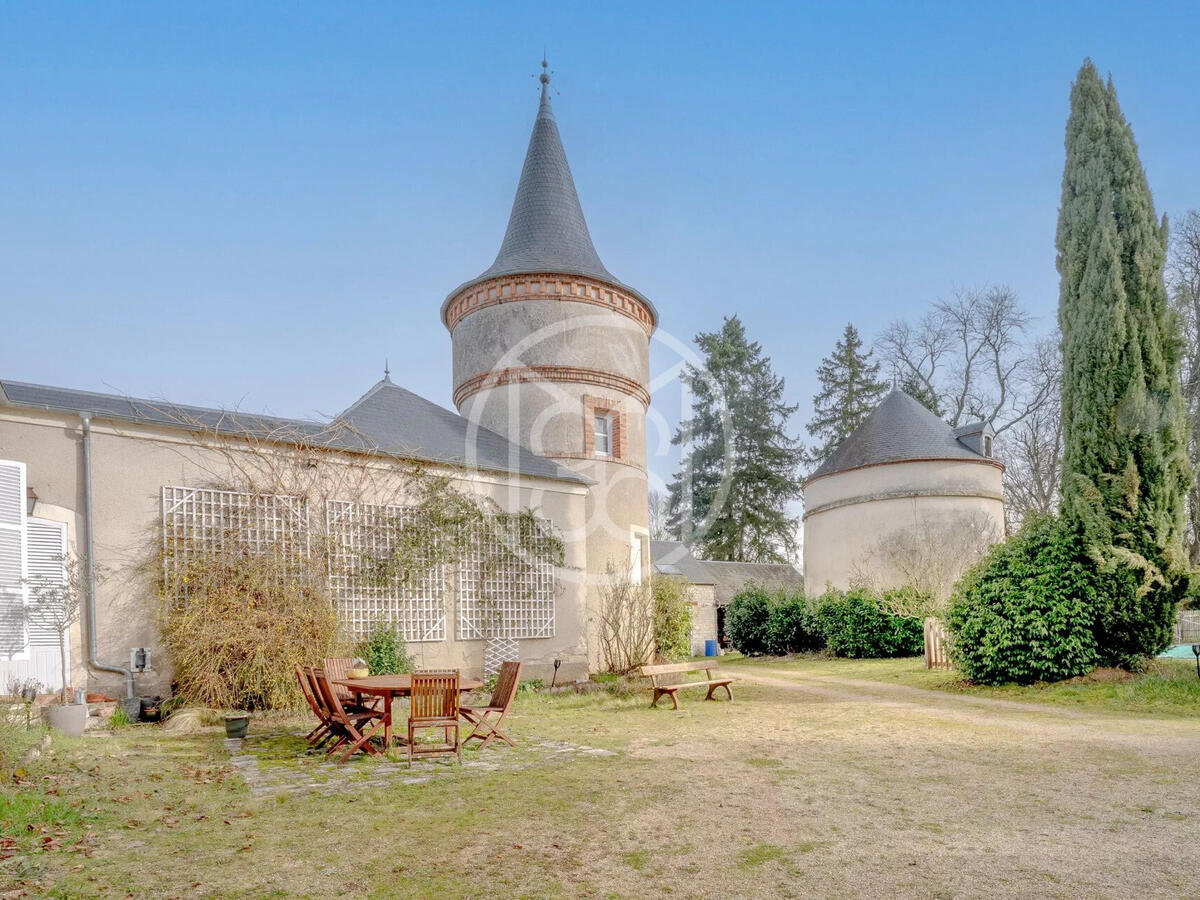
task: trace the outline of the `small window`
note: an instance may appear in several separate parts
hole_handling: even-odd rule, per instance
[[[595,413],[594,418],[594,450],[596,456],[609,457],[613,456],[613,416],[609,413]]]
[[[982,438],[982,455],[990,459],[993,455],[993,436],[984,434]]]

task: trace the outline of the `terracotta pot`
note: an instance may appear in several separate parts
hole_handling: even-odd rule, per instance
[[[69,737],[78,737],[83,735],[86,725],[88,714],[88,708],[86,704],[66,704],[50,706],[47,710],[49,725]]]

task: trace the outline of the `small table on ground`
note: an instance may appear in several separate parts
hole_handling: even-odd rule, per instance
[[[370,676],[365,678],[332,680],[333,684],[344,687],[356,695],[359,700],[365,694],[383,698],[384,706],[384,745],[386,750],[392,743],[392,706],[395,698],[409,695],[411,691],[411,676],[407,674]],[[483,688],[483,681],[477,678],[460,678],[459,687],[461,693]]]

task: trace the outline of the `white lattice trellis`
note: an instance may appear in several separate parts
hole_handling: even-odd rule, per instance
[[[193,563],[206,557],[233,552],[244,552],[256,555],[273,555],[284,562],[295,560],[298,575],[309,556],[310,544],[307,502],[300,497],[172,486],[164,486],[162,490],[163,571],[165,588],[176,597],[181,596],[183,584],[181,577]]]
[[[443,566],[430,564],[408,580],[398,573],[389,574],[388,563],[396,548],[399,529],[414,522],[414,511],[405,507],[330,500],[325,503],[330,587],[350,635],[364,638],[375,624],[386,622],[398,627],[405,640],[410,642],[441,641],[446,639],[445,579]]]
[[[459,571],[459,618],[458,635],[460,639],[519,639],[549,637],[555,635],[555,606],[556,584],[551,535],[553,526],[548,520],[499,515],[477,533]]]
[[[484,677],[488,678],[498,673],[503,662],[520,660],[519,644],[517,640],[509,638],[488,638],[485,642],[483,667]]]

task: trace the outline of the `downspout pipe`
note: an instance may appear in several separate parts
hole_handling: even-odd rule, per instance
[[[134,698],[134,681],[131,669],[121,666],[106,664],[99,660],[97,633],[98,629],[95,600],[94,526],[92,490],[90,413],[81,413],[84,495],[85,563],[85,584],[88,630],[88,662],[90,667],[96,670],[118,674],[125,676],[127,698]]]

